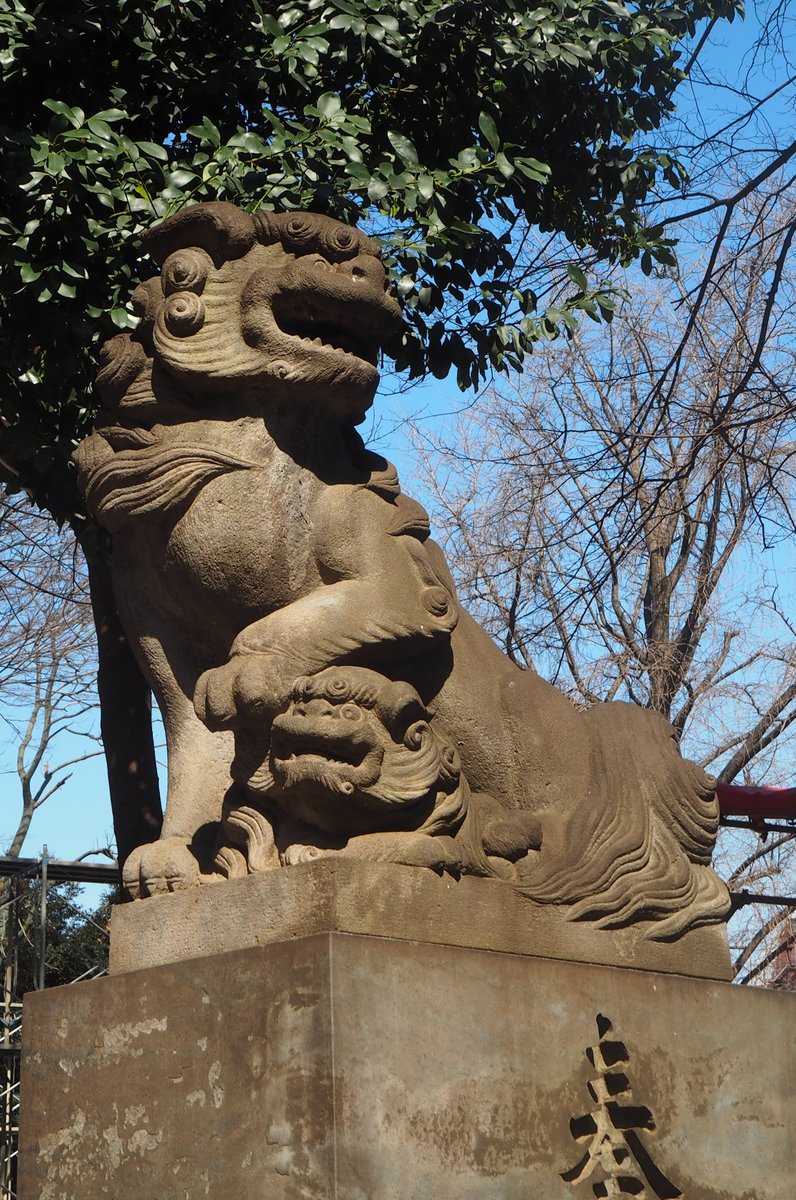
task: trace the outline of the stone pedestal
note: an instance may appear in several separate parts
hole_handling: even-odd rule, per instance
[[[587,1200],[604,1194],[708,1200],[791,1200],[796,1146],[793,1093],[796,1076],[796,1007],[792,997],[666,974],[357,934],[318,932],[288,941],[152,967],[27,997],[25,1015],[20,1200],[352,1200]]]
[[[724,925],[696,928],[670,943],[655,940],[656,924],[640,922],[626,928],[602,929],[589,922],[571,921],[567,906],[540,905],[501,881],[463,876],[459,878],[395,864],[357,862],[340,858],[325,859],[199,888],[194,888],[117,907],[112,919],[110,970],[113,974],[326,932],[361,934],[597,964],[669,972],[702,978],[731,979],[732,973]]]

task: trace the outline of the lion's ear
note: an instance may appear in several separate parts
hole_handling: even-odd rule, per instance
[[[378,693],[375,709],[382,722],[397,741],[402,741],[407,727],[416,721],[429,719],[429,714],[415,689],[404,680],[385,684]]]
[[[210,255],[217,267],[229,259],[241,258],[257,241],[256,226],[253,217],[230,203],[217,201],[190,206],[180,211],[146,233],[142,240],[146,252],[160,264],[176,250],[191,247],[203,248]]]

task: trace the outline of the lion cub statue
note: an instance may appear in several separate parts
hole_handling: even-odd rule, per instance
[[[380,349],[399,330],[401,317],[374,244],[359,231],[315,213],[248,214],[225,202],[188,207],[148,233],[144,247],[162,269],[133,293],[138,328],[105,344],[97,385],[104,409],[75,456],[88,508],[112,536],[112,566],[118,611],[164,716],[169,756],[169,789],[162,837],[132,853],[123,870],[127,887],[136,898],[332,854],[493,877],[543,903],[566,905],[571,916],[614,927],[641,921],[649,937],[664,939],[724,918],[729,894],[709,867],[718,821],[715,780],[679,756],[671,727],[656,714],[617,702],[578,712],[553,685],[511,663],[458,604],[453,582],[422,507],[402,493],[394,467],[365,447],[356,430],[373,403]]]

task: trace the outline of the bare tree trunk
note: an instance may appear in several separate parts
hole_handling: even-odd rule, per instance
[[[97,635],[98,659],[98,688],[101,710],[101,730],[106,760],[119,866],[138,845],[155,840],[159,835],[162,823],[162,810],[156,765],[151,718],[151,694],[122,628],[115,607],[108,563],[95,560],[89,565],[90,590]]]

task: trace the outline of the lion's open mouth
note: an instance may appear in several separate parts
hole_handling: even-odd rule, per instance
[[[366,749],[362,747],[361,754],[352,750],[346,754],[340,754],[340,747],[335,747],[337,754],[329,753],[329,747],[307,747],[292,751],[286,755],[276,756],[283,762],[295,762],[301,760],[313,760],[326,762],[334,766],[341,766],[360,767],[366,755]]]
[[[378,342],[359,337],[348,327],[344,328],[336,325],[310,304],[300,313],[275,313],[281,331],[307,345],[342,355],[352,356],[375,366],[378,358]]]
[[[327,738],[312,738],[294,734],[288,737],[280,736],[280,731],[275,729],[272,745],[272,755],[276,763],[293,763],[312,760],[326,762],[333,766],[352,768],[359,768],[374,748],[368,743],[357,744],[347,739],[333,737]]]

